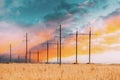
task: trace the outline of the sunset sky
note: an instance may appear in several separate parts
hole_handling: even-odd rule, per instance
[[[79,33],[83,33],[88,34],[90,28],[91,26],[92,33],[97,35],[92,35],[92,46],[91,50],[92,54],[92,62],[97,63],[120,63],[120,0],[0,0],[0,58],[4,60],[9,58],[9,45],[12,44],[12,58],[16,59],[19,55],[22,59],[25,55],[25,37],[26,31],[28,34],[28,46],[30,51],[34,51],[32,53],[32,59],[36,61],[36,51],[38,50],[40,51],[40,55],[41,61],[46,61],[46,42],[48,41],[52,43],[56,43],[59,38],[59,26],[61,23],[62,27],[62,36],[65,38],[62,38],[62,62],[75,62],[75,35],[69,35],[71,34],[75,34],[77,28],[79,32]],[[78,58],[78,62],[80,63],[84,63],[88,62],[88,36],[86,35],[79,35],[78,50],[79,55]],[[55,62],[56,60],[56,45],[51,44],[49,48],[49,52],[50,60]]]

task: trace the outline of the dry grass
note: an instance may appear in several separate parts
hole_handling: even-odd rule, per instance
[[[106,65],[90,64],[63,64],[61,67],[57,64],[16,64],[12,63],[14,64],[0,64],[0,80],[120,80],[120,65]]]

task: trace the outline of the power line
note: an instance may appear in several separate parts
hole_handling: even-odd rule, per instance
[[[40,54],[39,50],[38,50],[36,51],[32,52],[34,51],[29,51],[29,62],[31,62],[31,53],[37,53],[37,61],[39,64],[40,60],[40,56],[39,58]]]
[[[50,48],[50,45],[52,45],[56,44],[57,46],[56,45],[57,55],[57,64],[58,62],[58,56],[59,58],[58,51],[58,47],[59,49],[58,45],[58,41],[57,43],[54,43],[50,42],[52,43],[48,42]],[[48,54],[48,58],[49,60],[49,56]],[[48,50],[49,52],[49,49]]]
[[[82,35],[88,35],[89,37],[89,62],[88,62],[90,65],[91,61],[91,41],[92,35],[97,35],[96,34],[92,34],[91,28],[91,26],[88,34],[79,34]]]

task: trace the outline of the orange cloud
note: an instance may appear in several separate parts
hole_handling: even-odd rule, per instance
[[[98,29],[98,27],[94,25],[89,25],[92,26],[92,30],[95,35],[92,36],[92,49],[91,47],[92,54],[100,53],[104,53],[106,51],[110,49],[115,50],[120,50],[118,43],[119,45],[120,43],[120,16],[113,16],[115,17],[111,17],[104,20],[104,22],[105,26],[103,27],[99,27]],[[48,28],[50,29],[45,29],[42,31],[32,34],[32,37],[31,34],[28,35],[30,40],[29,43],[29,49],[33,48],[33,47],[38,45],[39,44],[45,43],[45,42],[54,38],[56,34],[54,34],[55,30],[55,28]],[[62,57],[66,57],[75,55],[76,46],[75,43],[76,43],[75,40],[75,35],[70,36],[69,38],[65,38],[64,40],[64,44],[62,44]],[[78,54],[83,55],[88,54],[88,35],[79,35],[78,40]],[[14,53],[20,53],[23,57],[25,54],[25,43],[24,43],[17,39],[16,41],[15,39],[13,43],[12,41],[12,46],[15,50],[14,49]],[[50,45],[49,52],[49,59],[51,59],[56,58],[57,54],[57,52],[56,45]],[[46,48],[40,50],[40,61],[46,61]],[[1,53],[3,53],[7,51],[9,51],[9,47],[8,42],[6,43],[1,44]],[[37,61],[37,53],[32,53],[32,59],[35,61]],[[90,28],[86,28],[84,32],[84,33],[88,33],[89,29]],[[93,22],[96,23],[96,22],[97,21]]]
[[[120,48],[116,47],[115,44],[120,44],[120,37],[119,39],[120,35],[119,36],[120,32],[120,16],[115,16],[104,20],[104,22],[106,26],[104,28],[94,29],[98,26],[92,26],[93,33],[98,35],[91,36],[93,37],[92,38],[92,46],[91,51],[92,49],[92,54],[99,53],[103,53],[108,50],[111,49],[116,50],[120,50]],[[70,56],[75,55],[75,49],[76,51],[75,47],[76,49],[75,44],[75,36],[71,36],[71,39],[65,39],[65,44],[63,44],[62,51],[62,57],[66,57]],[[88,36],[81,35],[80,37],[79,35],[78,48],[78,53],[82,55],[84,54],[88,54]],[[52,53],[53,49],[50,49],[51,55],[50,54],[52,60],[53,56]],[[88,33],[88,30],[90,29],[86,29],[86,33]]]

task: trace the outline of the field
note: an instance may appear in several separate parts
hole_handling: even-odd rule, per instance
[[[0,80],[120,80],[120,65],[107,65],[101,64],[103,65],[97,64],[64,64],[60,66],[57,64],[29,64],[31,63],[26,64],[22,63],[23,64],[12,63],[8,63],[10,64],[0,64]]]

